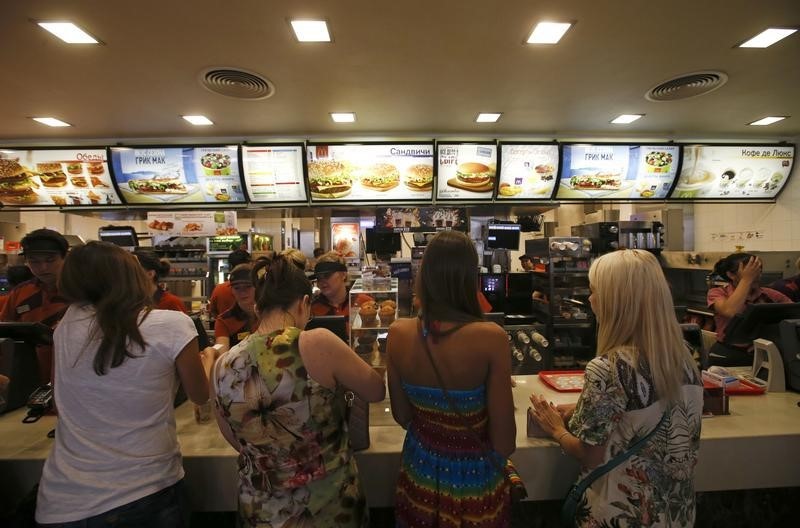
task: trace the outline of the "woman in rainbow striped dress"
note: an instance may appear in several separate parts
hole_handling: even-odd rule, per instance
[[[387,370],[393,417],[407,430],[395,499],[396,527],[485,527],[508,526],[510,522],[510,489],[502,471],[506,458],[514,451],[516,430],[510,383],[511,364],[506,333],[494,323],[484,322],[477,300],[477,254],[470,239],[461,232],[445,231],[434,236],[426,250],[417,283],[417,294],[423,313],[421,319],[400,319],[390,327],[387,348]]]

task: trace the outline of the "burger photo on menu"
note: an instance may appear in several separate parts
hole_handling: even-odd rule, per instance
[[[87,168],[90,175],[101,175],[105,172],[105,168],[102,162],[90,162],[87,164]]]
[[[342,163],[330,160],[318,161],[308,163],[309,186],[312,198],[321,199],[337,199],[349,195],[352,189],[352,182],[351,177],[345,172],[345,167]]]
[[[464,190],[476,192],[483,192],[492,190],[494,183],[494,178],[495,174],[492,168],[482,163],[476,162],[466,162],[458,165],[455,178],[451,178],[447,183],[451,186],[460,188]]]
[[[72,175],[77,175],[82,174],[83,170],[82,165],[80,161],[72,161],[67,164],[67,172]]]
[[[132,191],[143,194],[187,194],[188,190],[185,184],[178,179],[173,177],[162,178],[156,177],[151,179],[136,179],[128,181],[128,186]]]
[[[584,190],[619,190],[622,184],[620,172],[616,171],[600,169],[581,169],[580,172],[573,173],[569,181],[570,186],[575,189]]]
[[[43,186],[48,187],[62,187],[66,185],[67,181],[67,176],[63,171],[60,163],[37,163],[37,169],[39,178]]]
[[[400,175],[398,170],[394,165],[385,163],[371,165],[360,180],[362,187],[373,190],[384,192],[399,186]]]
[[[408,167],[405,172],[404,182],[407,188],[414,191],[431,191],[433,184],[433,170],[432,166],[423,164],[416,164]]]
[[[31,178],[30,174],[15,160],[4,159],[0,159],[0,200],[3,204],[14,205],[32,204],[38,201],[38,196],[34,190],[38,186]]]

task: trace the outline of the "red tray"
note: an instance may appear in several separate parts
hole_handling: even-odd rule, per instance
[[[764,387],[760,387],[744,379],[739,378],[740,384],[738,387],[726,388],[726,395],[758,395],[763,394],[767,391]],[[718,386],[704,382],[704,387],[709,388],[713,388]]]
[[[584,371],[572,371],[540,371],[538,374],[540,380],[553,389],[560,392],[582,392],[584,377]]]

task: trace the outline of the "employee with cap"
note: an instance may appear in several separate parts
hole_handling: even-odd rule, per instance
[[[534,271],[534,266],[531,257],[526,254],[522,254],[519,258],[523,271]]]
[[[342,258],[335,252],[331,251],[320,256],[317,261],[314,274],[320,293],[312,299],[311,310],[313,315],[317,316],[340,315],[345,316],[349,327],[349,320],[350,306],[347,298],[349,289],[347,279],[347,268]],[[355,301],[359,305],[375,299],[365,294],[359,294]]]
[[[233,307],[222,313],[216,318],[214,327],[215,337],[215,343],[223,345],[223,352],[236,345],[250,335],[258,327],[258,321],[255,310],[255,288],[253,279],[251,275],[252,269],[251,264],[239,264],[231,272],[229,281],[232,293],[236,301]]]
[[[231,308],[236,304],[236,300],[231,289],[231,285],[228,280],[215,286],[210,297],[208,306],[210,318],[214,321],[218,316]],[[229,254],[228,259],[229,269],[234,270],[238,265],[247,263],[251,261],[251,255],[246,250],[238,249]]]
[[[37,229],[27,234],[21,241],[22,254],[34,277],[20,284],[9,293],[6,303],[0,315],[0,320],[7,322],[38,322],[54,328],[64,314],[68,306],[68,301],[59,295],[57,287],[62,268],[69,246],[65,238],[56,231],[48,229]],[[38,346],[37,351],[40,379],[43,383],[51,380],[52,364],[52,346]]]

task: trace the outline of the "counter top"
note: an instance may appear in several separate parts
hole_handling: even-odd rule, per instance
[[[751,396],[733,396],[730,400],[731,415],[703,419],[699,461],[696,473],[696,490],[701,491],[800,486],[800,394],[788,392]],[[176,422],[190,496],[195,509],[209,511],[228,511],[236,509],[236,486],[237,472],[236,453],[223,438],[214,422],[203,424],[194,423],[192,404],[187,402],[176,409]],[[533,500],[561,499],[578,474],[578,465],[572,458],[563,455],[554,440],[526,437],[528,397],[531,393],[541,393],[556,404],[577,401],[578,393],[559,393],[545,385],[535,376],[516,376],[517,386],[513,391],[517,426],[516,451],[512,457]],[[56,417],[47,415],[34,424],[21,424],[25,411],[21,409],[0,417],[0,472],[5,476],[0,483],[0,497],[14,501],[25,494],[39,478],[44,460],[54,442],[45,435],[55,427]],[[391,506],[405,432],[393,421],[387,400],[370,406],[371,448],[356,454],[362,480],[370,506]]]

